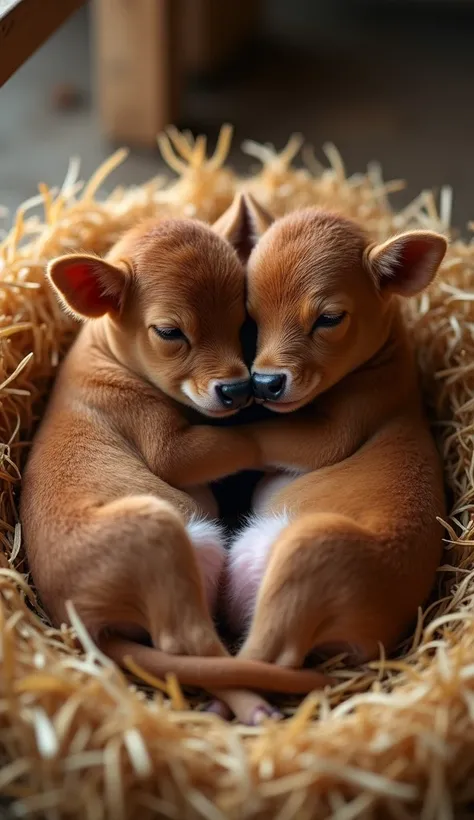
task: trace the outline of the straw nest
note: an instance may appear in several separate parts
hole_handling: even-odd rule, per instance
[[[159,178],[139,187],[117,190],[102,202],[95,197],[101,183],[126,156],[123,150],[111,157],[85,186],[77,182],[78,162],[72,161],[64,185],[55,192],[40,184],[39,195],[24,204],[0,247],[0,389],[1,393],[0,600],[1,671],[0,680],[0,793],[12,817],[85,818],[209,818],[338,818],[443,818],[471,816],[474,796],[474,537],[471,514],[474,491],[474,245],[454,238],[435,286],[407,309],[443,456],[452,510],[446,526],[446,551],[433,598],[397,656],[348,672],[340,660],[333,665],[338,684],[293,706],[287,721],[254,729],[223,723],[216,716],[189,709],[175,681],[148,690],[129,680],[97,652],[72,612],[73,628],[51,629],[39,607],[29,580],[17,510],[22,465],[58,363],[76,330],[61,312],[43,278],[46,260],[71,249],[105,252],[122,231],[147,214],[179,214],[213,220],[226,208],[238,187],[245,186],[277,214],[310,203],[336,208],[361,221],[379,239],[406,227],[426,227],[449,232],[451,191],[442,190],[438,207],[432,193],[424,192],[402,212],[394,213],[386,197],[402,183],[384,184],[378,167],[348,178],[336,149],[327,146],[329,167],[319,166],[311,152],[302,152],[307,167],[296,171],[291,164],[301,142],[294,137],[282,153],[248,142],[242,147],[261,163],[254,175],[243,181],[224,165],[232,132],[223,128],[215,156],[207,158],[205,140],[173,131],[159,138],[163,156],[179,176],[172,182]]]

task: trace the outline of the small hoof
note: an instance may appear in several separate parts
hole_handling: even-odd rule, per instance
[[[218,700],[213,700],[208,704],[204,707],[203,711],[214,714],[220,717],[222,720],[229,721],[232,719],[232,713],[229,707],[224,703]]]
[[[273,707],[258,706],[253,712],[252,715],[250,725],[255,726],[259,725],[266,720],[270,718],[270,719],[279,720],[283,719],[283,714],[277,709]]]

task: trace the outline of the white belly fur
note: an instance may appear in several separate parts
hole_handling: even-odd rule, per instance
[[[263,477],[256,486],[252,500],[252,512],[258,515],[263,515],[269,511],[274,496],[294,481],[295,479],[304,474],[304,472],[299,472],[280,472],[271,474]]]

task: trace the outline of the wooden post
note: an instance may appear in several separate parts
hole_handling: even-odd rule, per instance
[[[115,140],[120,140],[132,145],[154,146],[157,134],[167,125],[179,123],[181,79],[184,70],[190,73],[205,73],[218,69],[256,29],[259,19],[261,0],[95,0],[95,30],[99,112],[104,133]]]
[[[179,10],[179,0],[95,0],[95,24],[98,102],[103,131],[110,137],[134,145],[152,146],[156,144],[156,134],[166,126],[178,120],[180,69],[178,56],[177,33]]]

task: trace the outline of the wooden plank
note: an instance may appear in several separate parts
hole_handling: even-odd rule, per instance
[[[17,69],[64,23],[66,19],[82,5],[86,0],[0,0],[0,86],[4,84]]]
[[[114,140],[121,140],[133,145],[155,146],[157,133],[177,119],[179,99],[180,69],[177,40],[179,0],[97,0],[95,4],[95,46],[99,110],[103,131]]]

